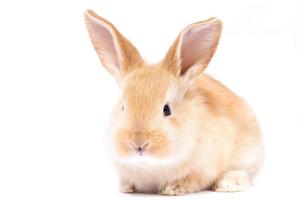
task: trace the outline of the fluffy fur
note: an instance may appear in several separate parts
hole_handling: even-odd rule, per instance
[[[246,102],[217,81],[202,72],[208,64],[216,49],[221,32],[222,25],[221,21],[215,18],[193,24],[183,30],[170,48],[165,57],[160,63],[153,65],[145,63],[134,46],[108,21],[98,16],[92,11],[88,10],[85,14],[86,23],[93,44],[105,68],[112,73],[120,85],[122,94],[113,112],[109,130],[109,146],[120,175],[120,187],[122,192],[135,192],[158,193],[169,195],[177,195],[195,192],[207,189],[224,192],[239,191],[249,188],[250,179],[260,167],[262,159],[262,138],[256,119]],[[171,110],[171,116],[164,116],[163,109],[167,103]]]

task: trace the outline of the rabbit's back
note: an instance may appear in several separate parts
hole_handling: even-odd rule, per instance
[[[221,118],[232,126],[234,131],[233,133],[222,132],[224,138],[229,137],[232,139],[232,150],[229,161],[229,168],[240,169],[244,169],[251,174],[256,172],[261,165],[263,154],[262,135],[255,115],[246,101],[234,93],[221,83],[210,76],[203,73],[195,83],[197,90],[202,97],[211,115],[217,118]],[[225,127],[224,130],[228,130]]]

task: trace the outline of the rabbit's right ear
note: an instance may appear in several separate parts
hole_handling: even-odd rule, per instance
[[[140,55],[135,47],[108,21],[98,16],[97,14],[90,10],[85,11],[85,20],[86,24],[91,40],[100,59],[103,65],[110,73],[114,75],[117,81],[121,81],[124,76],[130,71],[138,67],[142,66],[143,61]]]

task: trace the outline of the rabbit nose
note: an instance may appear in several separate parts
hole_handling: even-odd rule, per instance
[[[137,144],[133,142],[129,143],[131,144],[134,149],[135,149],[138,154],[142,155],[142,154],[145,150],[149,144],[150,143],[146,142],[145,143],[141,145],[137,145]]]

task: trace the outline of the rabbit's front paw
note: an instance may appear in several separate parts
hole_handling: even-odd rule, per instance
[[[127,184],[129,185],[124,185],[120,187],[120,191],[124,193],[134,193],[135,191],[135,189],[133,185],[131,185]]]
[[[193,183],[191,183],[191,181],[188,177],[186,178],[172,182],[172,183],[166,185],[165,189],[161,192],[161,194],[166,195],[179,195],[188,194],[196,191],[193,188]]]
[[[216,184],[215,183],[214,191],[221,192],[237,192],[247,190],[250,186],[250,182],[248,174],[246,172],[238,170],[234,170],[236,171],[230,171],[226,173],[218,180]]]
[[[128,182],[123,180],[121,180],[119,187],[121,192],[126,193],[132,193],[136,192],[134,184]]]
[[[166,195],[180,195],[187,194],[192,192],[190,188],[189,188],[187,183],[183,180],[180,180],[176,181],[170,184],[166,185],[166,186],[162,192],[161,193],[161,194]]]

